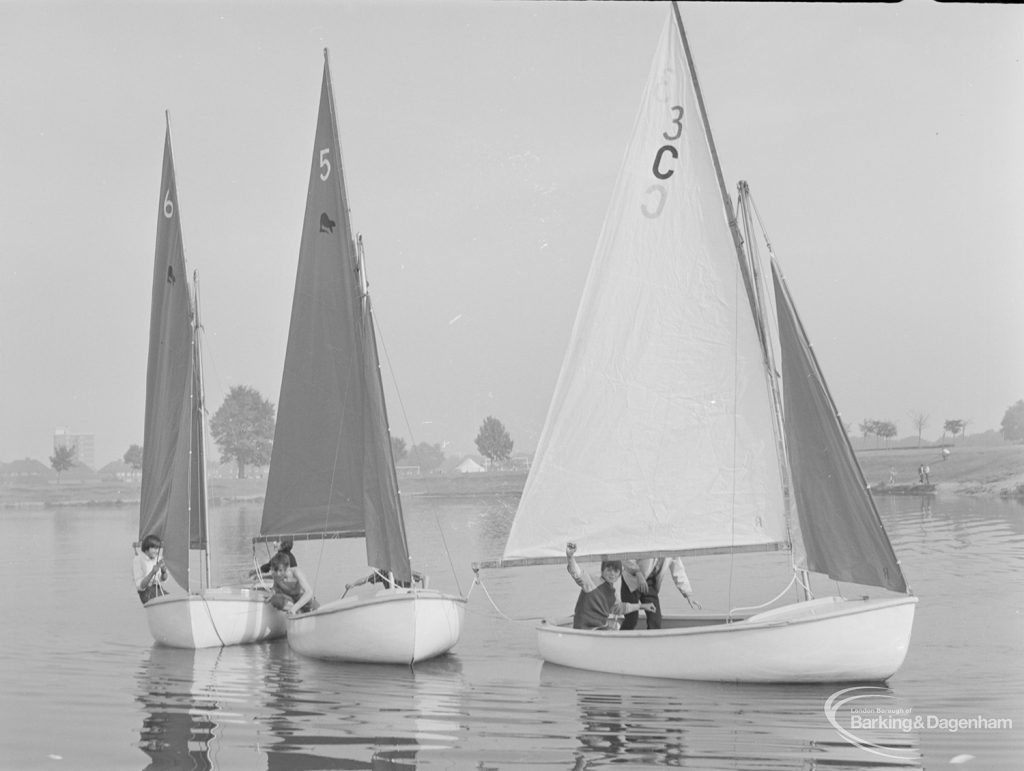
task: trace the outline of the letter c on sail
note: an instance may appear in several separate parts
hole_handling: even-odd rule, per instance
[[[678,159],[678,152],[675,147],[668,145],[664,145],[657,151],[654,162],[652,167],[652,171],[655,177],[659,179],[667,179],[674,174],[674,169],[670,169],[666,171],[660,170],[661,161],[666,151],[675,159]]]
[[[659,184],[655,184],[650,186],[645,192],[649,194],[655,192],[659,194],[655,207],[653,211],[648,207],[648,202],[644,202],[641,206],[641,210],[645,217],[652,219],[660,216],[665,204],[667,197],[667,192],[664,186]]]

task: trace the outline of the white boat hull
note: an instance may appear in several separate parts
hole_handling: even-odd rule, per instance
[[[178,648],[196,649],[244,644],[282,637],[286,632],[286,615],[265,602],[268,594],[259,590],[226,587],[208,590],[200,594],[178,595],[167,595],[153,599],[144,606],[147,620],[152,636],[157,643]]]
[[[410,664],[444,654],[458,642],[463,621],[466,599],[431,590],[411,589],[386,589],[368,597],[344,598],[324,605],[314,612],[287,617],[287,635],[290,646],[298,653],[320,659],[367,663]]]
[[[542,623],[538,628],[538,649],[543,660],[563,666],[625,675],[694,680],[777,683],[883,681],[892,676],[902,664],[908,650],[917,598],[879,599],[846,599],[830,597],[788,605],[730,623],[710,617],[666,617],[662,630],[605,631],[572,629],[570,624]]]

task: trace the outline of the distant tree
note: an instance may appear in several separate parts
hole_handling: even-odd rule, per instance
[[[887,421],[877,421],[874,430],[876,435],[884,440],[890,440],[897,436],[897,428],[894,423]]]
[[[210,422],[210,430],[221,451],[221,462],[234,461],[237,465],[239,479],[245,478],[245,465],[264,465],[270,462],[275,422],[275,407],[254,388],[240,385],[232,387]]]
[[[917,429],[918,445],[919,448],[921,445],[923,428],[928,424],[929,416],[920,412],[911,412],[912,425]]]
[[[438,468],[444,463],[445,455],[440,444],[435,444],[431,445],[424,442],[415,445],[408,451],[407,462],[410,465],[419,466],[422,472],[429,472]]]
[[[123,461],[136,471],[141,470],[143,463],[143,447],[137,444],[132,444],[124,454]]]
[[[124,454],[123,457],[124,462],[131,467],[132,471],[131,476],[136,479],[143,466],[143,447],[137,444],[132,444]]]
[[[967,421],[960,419],[945,420],[943,431],[944,431],[944,435],[948,432],[955,439],[956,435],[964,430]]]
[[[866,419],[859,424],[859,429],[861,432],[864,439],[865,439],[870,435],[874,434],[875,425],[877,421],[870,419]]]
[[[400,463],[403,458],[407,455],[406,443],[404,439],[399,437],[391,436],[390,438],[393,460],[396,464]]]
[[[501,421],[489,415],[482,423],[475,441],[478,451],[489,460],[491,464],[509,460],[513,447],[513,441]]]
[[[1024,400],[1019,400],[1007,409],[1001,421],[1001,432],[1004,439],[1012,441],[1019,441],[1024,440]]]
[[[55,454],[50,457],[51,466],[57,473],[59,485],[62,472],[70,469],[76,464],[77,458],[77,448],[69,446],[61,446],[55,448]]]

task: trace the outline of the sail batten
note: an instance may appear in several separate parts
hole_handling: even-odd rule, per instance
[[[397,580],[411,580],[411,569],[390,445],[369,301],[361,274],[361,263],[350,219],[328,58],[325,50],[323,78],[284,370],[260,538],[264,541],[283,534],[311,537],[366,536],[368,564],[394,574]]]

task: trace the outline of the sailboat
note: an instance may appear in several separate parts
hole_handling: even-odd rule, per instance
[[[717,681],[774,682],[880,681],[895,674],[907,654],[917,598],[911,595],[778,268],[774,266],[775,303],[769,302],[763,276],[748,254],[723,177],[679,11],[674,3],[659,44],[634,130],[596,251],[534,461],[500,560],[476,563],[475,568],[564,563],[567,542],[577,543],[577,558],[612,559],[790,552],[789,585],[762,610],[666,617],[662,629],[619,631],[573,629],[571,620],[542,622],[537,629],[540,657],[553,664],[625,675]],[[885,590],[880,597],[842,597],[838,581]],[[812,572],[836,581],[837,596],[813,597]],[[775,606],[793,587],[795,598]]]
[[[205,453],[206,429],[197,298],[189,289],[168,118],[165,139],[153,277],[139,530],[139,540],[153,533],[163,541],[163,557],[169,573],[179,590],[149,600],[144,606],[148,625],[156,642],[169,646],[194,649],[248,643],[285,635],[285,615],[266,603],[267,592],[243,587],[212,587]],[[191,568],[193,550],[198,552],[197,569]]]
[[[367,561],[380,581],[377,592],[342,597],[307,613],[288,615],[287,640],[298,653],[322,659],[357,662],[410,664],[448,652],[460,637],[466,599],[426,588],[426,580],[413,573],[390,439],[361,240],[353,238],[327,53],[325,48],[322,85],[291,319],[267,489],[258,541],[365,537]]]

